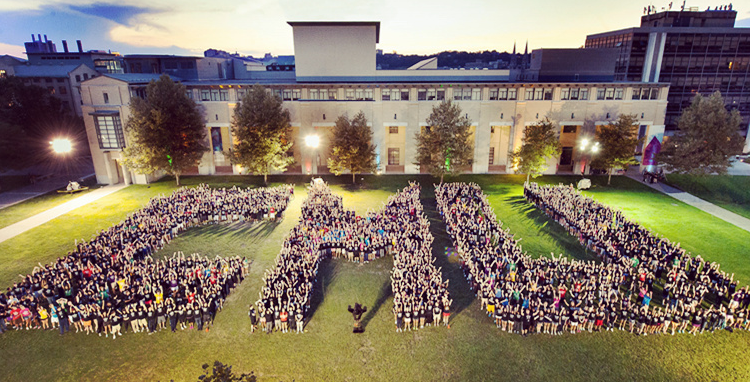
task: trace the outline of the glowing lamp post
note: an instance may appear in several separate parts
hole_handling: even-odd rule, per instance
[[[320,139],[318,135],[309,135],[305,137],[305,143],[308,147],[312,149],[313,153],[312,162],[312,173],[317,175],[317,149],[320,143]]]
[[[599,142],[589,142],[589,140],[584,138],[581,142],[581,149],[584,154],[588,153],[589,155],[583,162],[581,168],[581,173],[585,175],[587,173],[586,169],[589,167],[594,155],[599,152],[600,149]]]
[[[50,142],[53,151],[58,154],[69,154],[72,150],[72,142],[68,139],[58,138]]]

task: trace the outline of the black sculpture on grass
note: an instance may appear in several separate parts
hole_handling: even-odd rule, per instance
[[[362,307],[359,303],[355,303],[354,308],[350,305],[348,306],[348,310],[352,315],[354,320],[353,333],[363,333],[364,329],[361,325],[361,318],[362,314],[366,312],[367,308],[366,306]]]

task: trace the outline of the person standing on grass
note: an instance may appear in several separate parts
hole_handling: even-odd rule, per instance
[[[249,307],[248,315],[251,323],[251,328],[250,333],[254,333],[255,329],[256,329],[257,319],[256,312],[254,307],[255,306],[251,304]]]

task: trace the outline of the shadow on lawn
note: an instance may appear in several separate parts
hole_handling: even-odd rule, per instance
[[[329,286],[333,283],[337,276],[338,272],[338,261],[335,261],[329,257],[322,260],[319,266],[317,278],[313,288],[313,294],[311,298],[310,310],[307,315],[307,322],[311,322],[319,306],[324,302]]]
[[[377,313],[382,306],[392,294],[392,288],[390,278],[389,278],[382,285],[376,301],[368,310],[361,322],[362,329],[366,329],[367,325]]]
[[[439,213],[436,208],[436,198],[423,198],[422,201],[424,207],[424,211],[430,223],[430,231],[434,237],[432,253],[436,259],[435,266],[441,268],[443,280],[450,280],[448,287],[451,299],[454,299],[450,310],[454,314],[459,314],[472,303],[474,297],[460,267],[459,263],[450,262],[444,251],[445,247],[453,247],[454,245],[451,240],[446,231],[445,226]],[[435,191],[430,187],[433,192]]]

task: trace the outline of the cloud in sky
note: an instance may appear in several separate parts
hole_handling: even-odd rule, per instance
[[[130,23],[130,20],[141,14],[156,12],[151,8],[140,7],[136,6],[118,5],[114,5],[102,3],[95,3],[88,5],[70,5],[68,9],[84,14],[111,20],[119,24],[126,25]]]
[[[381,21],[381,35],[379,48],[389,51],[424,54],[448,50],[511,50],[515,40],[521,50],[528,39],[531,49],[542,47],[578,47],[584,44],[586,34],[637,26],[644,7],[635,3],[622,1],[569,0],[564,2],[552,0],[529,0],[512,7],[506,2],[487,0],[348,0],[178,0],[130,0],[123,6],[121,0],[0,0],[0,42],[21,46],[31,33],[46,33],[57,42],[62,39],[83,39],[86,49],[110,49],[128,53],[201,54],[205,49],[214,48],[256,55],[271,52],[275,54],[293,54],[292,31],[286,21]],[[698,5],[704,10],[708,2]]]

